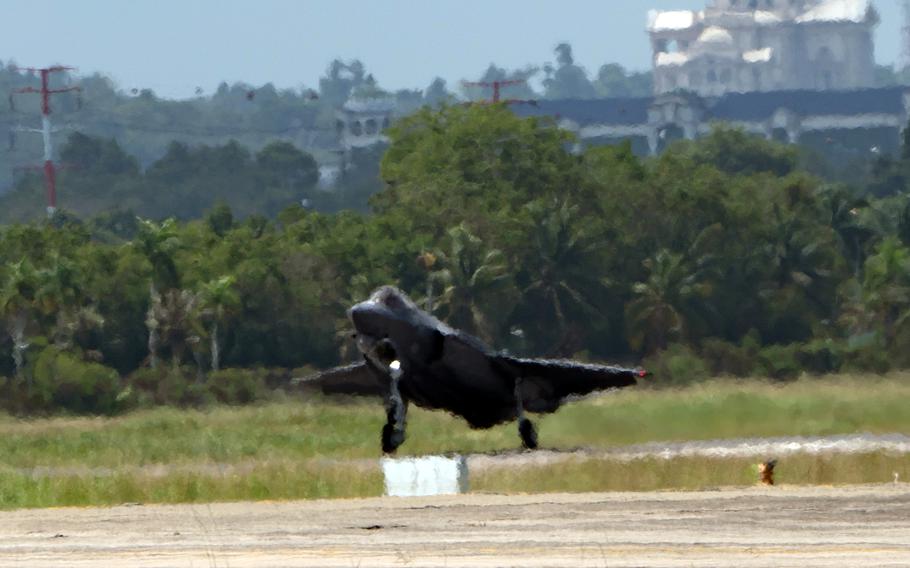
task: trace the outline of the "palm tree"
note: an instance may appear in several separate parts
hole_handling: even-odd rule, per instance
[[[148,345],[150,366],[154,369],[157,365],[157,354],[160,341],[159,320],[153,316],[152,311],[156,303],[161,304],[160,291],[173,289],[179,286],[179,278],[174,260],[174,255],[181,245],[174,219],[168,219],[159,224],[149,220],[139,219],[139,230],[133,243],[138,250],[150,262],[152,272],[149,284],[149,296],[150,300],[149,315],[145,320],[149,331]]]
[[[240,299],[234,287],[236,280],[235,276],[227,275],[202,284],[199,295],[202,317],[211,321],[211,364],[214,371],[220,370],[220,358],[219,325],[224,324],[240,304]]]
[[[833,231],[823,226],[824,219],[811,219],[812,210],[805,208],[800,204],[782,207],[775,203],[768,225],[767,236],[760,245],[754,247],[750,259],[759,263],[755,265],[759,286],[756,294],[763,301],[766,339],[772,342],[792,342],[803,341],[810,336],[814,325],[827,316],[836,296],[834,270],[837,266],[837,239]]]
[[[199,335],[196,325],[197,321],[195,317],[199,300],[198,295],[188,290],[171,289],[164,293],[155,296],[147,314],[147,324],[150,329],[155,329],[161,339],[161,343],[171,349],[173,367],[179,367],[185,350],[188,345],[199,341]]]
[[[8,330],[13,342],[13,351],[12,355],[16,370],[16,375],[21,378],[24,364],[24,355],[29,345],[26,336],[26,330],[35,307],[37,288],[35,270],[26,259],[9,265],[7,278],[0,293],[0,312],[6,320]],[[29,378],[29,390],[32,385]]]
[[[874,235],[874,231],[864,225],[860,218],[860,212],[870,206],[866,199],[852,196],[845,190],[838,188],[826,188],[821,194],[821,200],[830,226],[837,235],[842,253],[852,270],[854,277],[860,278],[862,269],[866,254],[866,244]]]
[[[710,300],[713,288],[712,283],[720,277],[714,252],[723,238],[723,225],[713,224],[702,230],[684,253],[675,253],[663,248],[642,263],[648,272],[647,278],[633,285],[632,290],[634,297],[626,307],[626,321],[630,345],[636,349],[643,349],[648,354],[666,349],[670,341],[690,338],[703,326],[716,318],[718,312]]]
[[[447,252],[438,251],[435,257],[435,265],[442,267],[430,273],[429,282],[440,284],[440,290],[436,299],[436,308],[444,311],[446,320],[452,325],[489,341],[493,339],[498,327],[512,311],[507,298],[514,298],[515,294],[509,293],[513,288],[510,270],[504,254],[499,249],[487,249],[482,239],[472,234],[465,225],[461,224],[448,231],[449,248]]]
[[[81,294],[80,280],[76,266],[72,262],[55,251],[50,254],[50,264],[36,271],[36,302],[40,310],[46,315],[54,315],[73,306],[79,302]]]
[[[680,339],[685,335],[686,325],[682,304],[690,299],[696,292],[697,283],[682,255],[672,253],[664,249],[642,262],[649,273],[647,280],[633,284],[634,299],[626,306],[626,319],[631,347],[635,349],[642,349],[649,354],[666,349],[670,341]]]
[[[87,336],[94,331],[104,327],[105,321],[103,317],[93,305],[78,305],[73,308],[65,310],[59,312],[55,326],[54,343],[57,347],[64,350],[85,344]],[[100,352],[93,352],[95,356],[100,356]]]
[[[602,238],[590,232],[589,226],[578,222],[579,208],[564,201],[549,209],[543,203],[531,203],[527,207],[536,227],[531,237],[529,254],[520,261],[529,277],[521,296],[528,305],[525,311],[535,313],[535,318],[542,327],[536,335],[546,339],[551,344],[545,350],[555,355],[572,355],[581,340],[569,322],[578,317],[595,317],[602,320],[606,317],[596,298],[606,290],[603,266],[598,254],[604,249]]]
[[[870,312],[884,333],[887,344],[891,345],[899,329],[910,317],[910,249],[904,246],[897,237],[888,237],[876,248],[876,254],[870,257],[866,263],[865,276],[863,283],[863,303]]]
[[[92,305],[87,305],[82,283],[82,276],[76,264],[54,251],[50,256],[50,264],[36,272],[36,305],[44,316],[55,318],[53,343],[59,348],[68,349],[72,347],[77,336],[83,335],[103,325],[104,320]]]

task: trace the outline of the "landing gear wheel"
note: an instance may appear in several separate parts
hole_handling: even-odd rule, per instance
[[[394,454],[399,446],[404,442],[404,436],[402,431],[398,430],[391,424],[386,423],[382,428],[381,439],[382,452],[385,454]]]
[[[526,418],[519,419],[519,432],[524,448],[531,450],[537,449],[538,443],[537,432],[532,422]]]
[[[385,454],[391,454],[395,452],[397,448],[393,443],[394,427],[390,424],[385,424],[382,429],[381,438],[381,442],[382,452]]]

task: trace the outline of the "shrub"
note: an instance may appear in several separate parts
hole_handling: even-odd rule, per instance
[[[82,361],[73,354],[61,351],[55,347],[46,347],[35,360],[33,371],[33,384],[28,406],[37,410],[51,410],[62,409],[78,413],[111,414],[123,409],[123,387],[118,373],[114,370],[98,363]]]
[[[846,343],[844,369],[851,371],[885,373],[893,367],[893,359],[886,346],[884,339],[879,332],[870,332],[864,334],[851,336]]]
[[[136,404],[142,406],[158,405],[199,406],[210,403],[214,400],[204,384],[198,380],[195,368],[182,367],[176,368],[169,365],[162,365],[155,369],[143,368],[134,371],[129,377],[129,383],[134,390]]]
[[[230,404],[244,404],[260,400],[265,397],[267,390],[264,370],[239,369],[234,368],[211,372],[208,376],[205,384],[208,391],[218,402]]]
[[[704,380],[712,375],[706,362],[697,355],[687,346],[680,344],[672,344],[664,351],[655,354],[644,361],[645,368],[654,373],[655,384],[672,385],[683,385]]]
[[[834,373],[840,371],[844,363],[844,343],[830,339],[817,339],[809,342],[801,346],[797,355],[800,366],[806,371],[815,374],[821,374]]]
[[[701,352],[713,375],[730,375],[740,377],[746,377],[751,376],[756,365],[756,360],[759,350],[759,344],[750,341],[748,337],[739,345],[714,338],[707,339],[703,341]]]
[[[791,344],[789,345],[771,345],[761,349],[757,359],[756,374],[766,377],[778,379],[789,379],[798,377],[802,369],[797,357],[800,348],[800,344]]]

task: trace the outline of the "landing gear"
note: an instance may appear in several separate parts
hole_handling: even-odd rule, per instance
[[[538,443],[537,432],[532,422],[526,418],[520,418],[518,424],[519,435],[520,435],[524,448],[531,450],[537,449]]]
[[[397,430],[393,424],[388,423],[383,426],[381,434],[381,440],[382,452],[385,454],[394,454],[399,446],[404,442],[405,437],[403,431]]]
[[[382,428],[381,439],[382,451],[386,454],[393,454],[405,440],[406,417],[407,411],[407,402],[402,398],[399,388],[399,382],[403,374],[399,360],[393,360],[388,367],[390,382],[390,391],[386,402],[387,422]]]
[[[524,415],[523,399],[521,390],[522,380],[520,377],[515,380],[515,394],[518,423],[518,430],[524,449],[533,450],[538,448],[538,438],[536,430],[533,423]]]

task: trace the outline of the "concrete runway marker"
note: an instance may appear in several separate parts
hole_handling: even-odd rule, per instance
[[[417,497],[461,494],[469,491],[468,471],[467,462],[464,456],[447,457],[443,456],[425,456],[427,457],[381,458],[381,464],[385,481],[385,495],[392,497]]]

